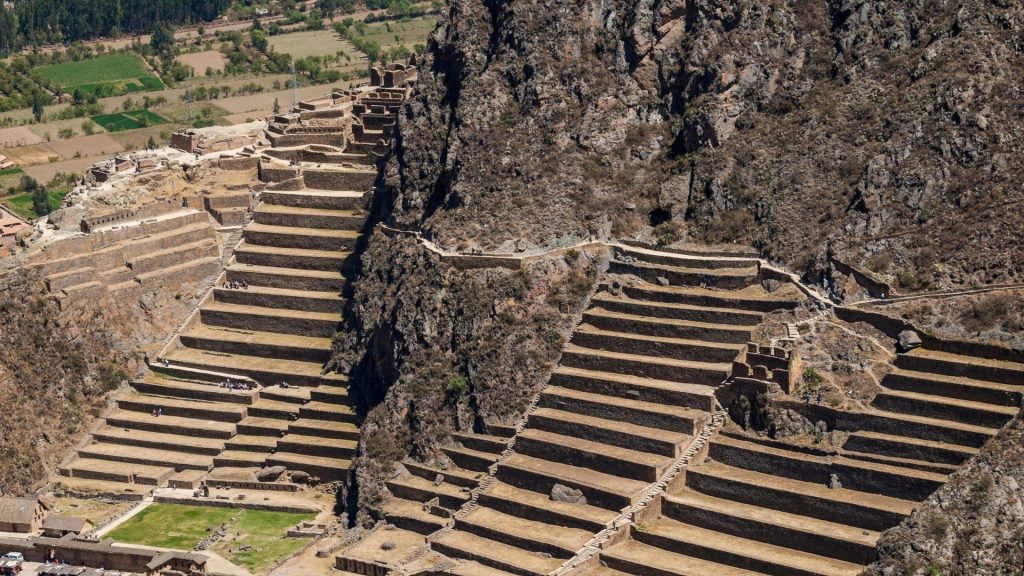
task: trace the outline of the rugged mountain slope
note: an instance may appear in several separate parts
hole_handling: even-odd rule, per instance
[[[1024,257],[1022,192],[1018,183],[1024,172],[1024,112],[1019,71],[1024,63],[1024,7],[1005,0],[912,0],[896,3],[867,0],[790,0],[488,1],[451,0],[421,64],[418,93],[404,110],[376,200],[376,216],[399,228],[419,229],[445,247],[512,251],[564,245],[590,237],[748,243],[844,296],[833,284],[831,258],[869,270],[904,291],[1020,281]],[[570,324],[545,289],[564,268],[534,269],[530,285],[542,288],[511,298],[504,287],[516,279],[506,272],[452,272],[408,239],[371,237],[348,318],[354,333],[338,343],[338,367],[354,366],[369,408],[360,475],[362,506],[374,507],[390,461],[409,453],[427,460],[451,428],[510,420],[545,376],[543,360],[554,354],[536,328]],[[521,333],[514,349],[500,345],[498,354],[473,351],[470,342]],[[514,330],[499,326],[502,301],[514,306],[521,321]],[[448,392],[454,375],[466,375],[471,393],[459,401]],[[897,531],[883,553],[898,556],[905,535]],[[999,443],[992,454],[1019,457],[1019,445]],[[517,358],[533,346],[538,361],[520,366]],[[489,365],[492,375],[480,379],[474,371]],[[951,573],[977,574],[966,563]]]
[[[454,0],[432,39],[417,99],[408,108],[388,175],[394,222],[404,225],[422,224],[446,244],[497,246],[520,239],[544,246],[564,237],[625,236],[671,217],[703,240],[753,242],[775,259],[821,274],[831,254],[891,276],[907,291],[935,285],[1008,281],[1021,276],[1021,189],[1024,112],[1020,106],[1024,8],[1007,0],[912,1],[897,4],[865,0],[565,2],[539,0],[483,3]],[[662,224],[661,237],[672,239],[672,226]]]

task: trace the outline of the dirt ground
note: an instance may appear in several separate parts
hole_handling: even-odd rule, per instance
[[[221,52],[214,50],[185,54],[178,56],[176,60],[193,68],[197,76],[204,75],[208,67],[215,71],[219,72],[224,69],[227,59]]]
[[[51,141],[47,146],[65,159],[73,159],[77,153],[82,157],[107,155],[123,151],[124,147],[108,134],[97,134],[92,136],[85,136],[64,140]]]
[[[51,508],[52,513],[83,518],[95,525],[106,519],[118,516],[135,506],[135,502],[119,502],[113,503],[96,499],[64,498],[57,498]]]
[[[26,167],[24,171],[39,182],[43,183],[48,182],[59,172],[67,174],[69,173],[80,174],[99,159],[99,157],[94,157],[90,158],[81,158],[51,163],[37,164],[32,166]]]
[[[11,148],[3,149],[1,153],[9,157],[9,159],[22,166],[27,166],[49,162],[49,157],[57,157],[59,160],[59,155],[55,154],[52,150],[42,145],[35,145],[16,148]]]
[[[26,146],[40,143],[44,140],[27,127],[14,127],[8,128],[0,129],[0,148],[4,148]]]

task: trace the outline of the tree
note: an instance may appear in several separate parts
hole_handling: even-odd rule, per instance
[[[147,145],[147,149],[152,150],[158,147],[152,135],[148,138]]]
[[[37,187],[32,195],[32,201],[33,211],[40,217],[50,214],[52,208],[50,204],[49,195],[45,187]]]
[[[95,133],[95,125],[92,120],[87,119],[81,124],[82,131],[85,135],[90,136]]]
[[[174,43],[174,37],[172,29],[162,22],[158,22],[154,25],[151,40],[151,45],[155,52],[162,56],[170,54]]]
[[[43,104],[43,98],[41,92],[35,91],[32,96],[32,110],[33,116],[37,122],[41,122],[43,115],[44,111]]]
[[[279,114],[281,109],[280,105],[279,100],[276,96],[273,103],[273,107],[272,109],[274,114]]]
[[[77,106],[83,104],[85,100],[84,101],[84,96],[80,88],[76,88],[73,93],[73,104]]]

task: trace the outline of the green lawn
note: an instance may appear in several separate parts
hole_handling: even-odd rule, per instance
[[[4,203],[19,216],[27,220],[34,220],[40,216],[33,210],[31,193],[24,193],[2,199]],[[69,191],[68,189],[57,190],[49,191],[49,199],[50,205],[53,210],[59,209],[62,201]]]
[[[313,514],[272,512],[253,510],[245,510],[236,524],[233,525],[229,538],[216,544],[212,550],[227,557],[231,562],[245,567],[257,574],[264,573],[278,561],[289,558],[309,543],[308,539],[284,537],[288,529],[301,521],[313,519]],[[252,547],[248,550],[242,551],[237,549],[244,543]],[[241,536],[235,537],[236,531]]]
[[[99,85],[112,84],[129,92],[152,90],[161,90],[163,86],[162,82],[148,70],[140,57],[136,54],[118,53],[90,59],[51,65],[37,68],[36,72],[41,76],[57,84],[63,92],[69,93],[77,88],[86,93],[94,92]]]
[[[244,509],[234,509],[174,504],[153,504],[112,531],[109,536],[120,542],[189,550],[224,523],[230,522],[230,529],[224,539],[216,543],[212,549],[232,562],[259,573],[269,568],[280,559],[288,558],[309,543],[307,539],[285,537],[287,529],[304,520],[311,520],[314,514],[274,512]],[[238,550],[243,545],[249,545],[249,550]]]
[[[91,119],[109,132],[117,132],[162,124],[167,122],[167,120],[156,114],[148,110],[133,110],[135,111],[122,112],[93,116]]]

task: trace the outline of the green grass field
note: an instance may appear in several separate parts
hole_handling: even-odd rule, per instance
[[[192,550],[195,545],[224,523],[230,523],[228,535],[211,549],[232,562],[245,567],[256,573],[261,573],[280,559],[289,557],[304,547],[309,540],[285,537],[287,529],[301,521],[313,519],[313,514],[274,512],[244,509],[235,509],[175,504],[153,504],[112,531],[108,536],[122,542],[186,550]],[[238,550],[241,545],[249,545],[249,550]]]
[[[29,192],[5,198],[1,201],[19,216],[27,220],[33,220],[40,216],[33,210],[32,201],[32,196]],[[53,210],[59,209],[62,201],[69,191],[68,189],[49,191],[49,199],[50,205]]]
[[[162,82],[148,70],[140,57],[134,54],[118,53],[75,62],[69,62],[42,67],[35,69],[38,74],[58,85],[62,91],[69,93],[77,88],[86,93],[93,93],[99,85],[112,84],[129,92],[160,90],[164,87]]]
[[[116,132],[163,124],[167,122],[167,120],[156,114],[148,110],[135,110],[133,111],[123,112],[93,116],[92,120],[109,132]]]

